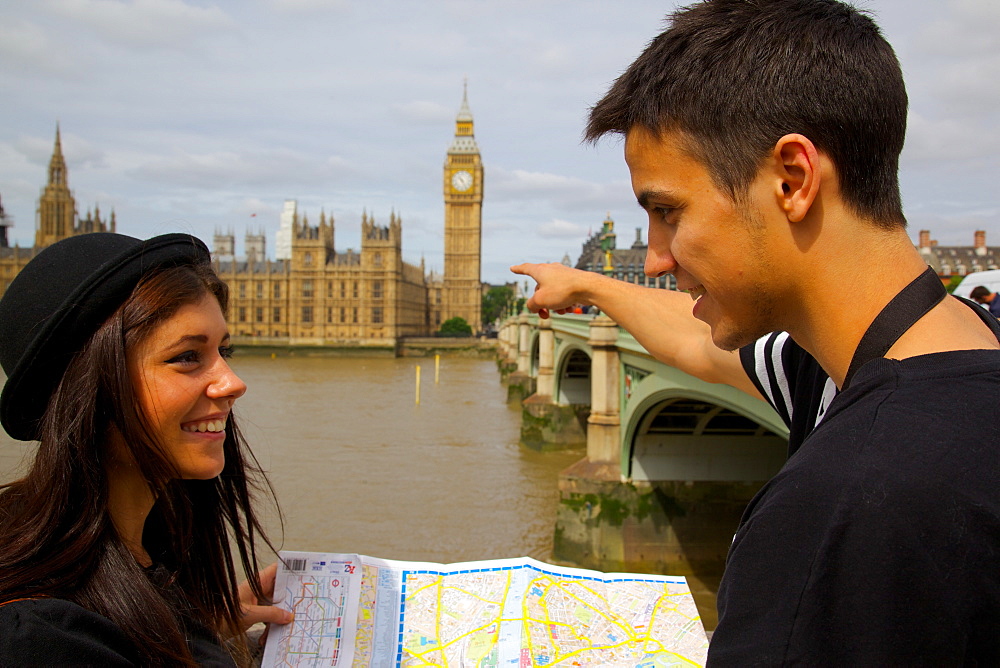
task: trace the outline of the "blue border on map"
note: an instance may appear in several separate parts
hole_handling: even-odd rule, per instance
[[[597,581],[606,583],[629,582],[651,582],[673,584],[687,584],[686,578],[682,577],[662,576],[651,576],[643,577],[640,573],[633,577],[611,578],[580,575],[571,575],[564,572],[551,571],[528,564],[517,564],[517,565],[467,569],[461,570],[435,569],[405,569],[401,571],[401,593],[396,667],[401,666],[404,634],[404,619],[406,595],[406,583],[408,575],[424,574],[453,575],[484,572],[507,571],[513,571],[521,569],[529,569],[547,575],[569,579]]]

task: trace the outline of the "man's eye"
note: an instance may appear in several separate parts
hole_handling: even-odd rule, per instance
[[[198,353],[194,351],[186,351],[166,361],[169,364],[193,364],[199,361]]]

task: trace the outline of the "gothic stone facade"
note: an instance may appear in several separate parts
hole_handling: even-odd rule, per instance
[[[321,213],[319,225],[312,226],[304,216],[300,222],[297,214],[292,229],[292,258],[287,260],[260,260],[252,256],[242,261],[215,259],[217,271],[230,287],[229,327],[236,343],[256,345],[392,346],[397,338],[430,334],[431,312],[428,299],[430,287],[425,278],[423,266],[417,267],[403,261],[401,251],[401,219],[392,212],[388,226],[380,226],[366,212],[363,216],[361,251],[336,252],[334,245],[334,220]]]
[[[88,210],[85,219],[78,216],[75,199],[68,185],[68,172],[61,146],[60,130],[57,125],[54,149],[48,168],[48,181],[40,196],[36,216],[35,245],[29,248],[10,247],[7,235],[9,223],[0,205],[0,294],[5,292],[10,283],[25,265],[43,248],[65,238],[84,233],[115,231],[116,226],[115,215],[113,210],[108,221],[102,220],[98,207],[92,213]]]

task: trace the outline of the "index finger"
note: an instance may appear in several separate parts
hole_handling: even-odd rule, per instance
[[[531,270],[535,265],[532,263],[524,263],[516,265],[510,267],[510,271],[516,274],[525,275],[531,275]]]

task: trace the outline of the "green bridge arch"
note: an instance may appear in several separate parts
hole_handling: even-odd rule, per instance
[[[766,480],[779,469],[786,455],[787,428],[769,405],[732,387],[704,382],[655,359],[629,334],[618,327],[613,346],[618,360],[616,377],[605,382],[606,387],[592,387],[594,373],[581,361],[593,362],[595,354],[591,339],[592,315],[552,315],[551,394],[547,399],[554,405],[579,407],[591,403],[600,392],[617,394],[617,398],[606,397],[618,410],[617,457],[613,458],[623,481],[652,481],[669,474],[673,480],[708,481],[731,480]],[[536,380],[541,372],[541,347],[544,343],[537,315],[520,316],[505,323],[500,336],[501,352],[516,361],[523,333],[530,351],[525,373]]]

